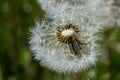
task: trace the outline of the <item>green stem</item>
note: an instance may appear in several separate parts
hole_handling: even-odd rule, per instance
[[[88,80],[89,79],[85,70],[82,70],[81,75],[82,79],[80,80]]]
[[[73,80],[80,80],[80,76],[79,73],[74,73],[73,76]]]
[[[82,70],[80,74],[78,73],[74,73],[73,76],[73,80],[88,80],[89,79],[85,70]]]

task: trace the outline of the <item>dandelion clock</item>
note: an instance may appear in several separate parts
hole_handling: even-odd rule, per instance
[[[78,5],[80,9],[81,8],[82,9],[83,7],[86,11],[86,9],[90,11],[90,10],[93,11],[98,7],[99,4],[100,6],[99,2],[100,4],[100,0],[37,0],[40,5],[40,7],[44,10],[47,15],[49,15],[54,16],[52,15],[56,14],[57,11],[59,10],[59,11],[63,9],[63,8],[67,8],[67,6],[72,5],[78,7]],[[86,12],[88,12],[87,10]]]
[[[36,23],[35,27],[31,29],[30,45],[31,49],[33,52],[34,58],[39,61],[41,65],[51,69],[58,72],[66,73],[73,72],[73,73],[76,72],[80,71],[84,69],[88,69],[90,66],[94,65],[97,59],[97,55],[99,54],[99,48],[96,42],[97,39],[98,41],[98,38],[96,34],[98,32],[101,30],[100,24],[95,16],[92,12],[93,11],[86,11],[86,7],[78,7],[73,5],[69,5],[64,8],[60,10],[55,11],[56,13],[52,16],[48,16],[50,17],[46,18],[40,22],[36,22]]]
[[[101,4],[98,9],[97,12],[97,14],[104,26],[106,28],[120,27],[120,0],[101,0],[100,2]]]

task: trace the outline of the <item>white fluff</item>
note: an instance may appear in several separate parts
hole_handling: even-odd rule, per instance
[[[96,11],[96,8],[99,6],[100,0],[37,0],[43,10],[45,10],[46,14],[48,15],[52,15],[56,14],[56,11],[60,11],[70,5],[75,5],[73,6],[80,7],[82,9],[84,9],[88,11]],[[59,2],[60,1],[62,2]]]
[[[99,48],[97,44],[96,45],[96,40],[98,40],[98,38],[96,35],[97,31],[98,33],[100,29],[101,30],[100,24],[95,16],[92,11],[86,11],[86,9],[85,9],[87,5],[82,6],[82,8],[78,5],[68,5],[60,10],[53,11],[57,14],[53,14],[55,15],[48,17],[52,20],[49,21],[48,19],[43,21],[39,24],[39,22],[36,22],[36,25],[31,31],[32,34],[30,39],[31,49],[33,52],[36,60],[40,61],[41,66],[45,66],[55,71],[67,73],[68,72],[77,72],[83,70],[81,69],[86,69],[90,67],[92,65],[94,65],[97,59],[97,55],[99,54]],[[81,57],[77,56],[78,55],[71,54],[69,47],[67,44],[61,43],[57,40],[56,35],[56,30],[57,32],[58,28],[62,28],[65,24],[69,24],[67,23],[71,23],[75,25],[79,28],[80,32],[77,36],[79,39],[85,43],[87,44],[85,45],[81,45],[82,49],[80,50],[81,52]],[[64,32],[63,31],[63,35],[69,36],[74,34],[75,33],[71,30],[69,30]],[[44,0],[39,0],[42,1],[44,2]],[[59,5],[61,5],[60,3]]]
[[[105,28],[119,27],[120,27],[120,1],[118,0],[100,0],[100,4],[101,3],[99,7],[96,12],[97,13],[97,17],[99,17]],[[113,6],[114,1],[118,1],[116,5],[114,4]]]

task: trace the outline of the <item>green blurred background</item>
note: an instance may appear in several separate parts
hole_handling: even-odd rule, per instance
[[[50,70],[46,68],[41,67],[37,61],[33,59],[32,53],[31,52],[29,48],[29,44],[28,43],[30,34],[29,29],[35,25],[35,20],[37,19],[41,19],[44,15],[44,11],[40,9],[40,7],[36,0],[0,0],[0,80],[77,80],[74,75],[70,74],[61,74]],[[101,50],[101,55],[97,64],[88,70],[87,71],[88,76],[90,80],[120,80],[120,28],[118,28],[115,26],[114,25],[115,28],[104,30],[106,31],[101,32],[102,35],[98,35],[102,38],[103,36],[103,40],[99,42],[102,52]]]

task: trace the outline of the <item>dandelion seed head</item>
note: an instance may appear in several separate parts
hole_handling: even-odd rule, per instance
[[[119,16],[120,12],[120,1],[118,0],[101,0],[100,2],[101,4],[97,11],[97,14],[104,26],[106,28],[119,27],[120,25],[120,14]]]
[[[41,65],[49,68],[55,71],[64,73],[73,72],[77,72],[82,70],[83,69],[87,69],[91,66],[94,65],[97,59],[97,55],[99,54],[99,48],[96,42],[97,39],[98,41],[98,38],[96,34],[100,30],[101,30],[100,24],[95,16],[92,11],[86,11],[85,7],[73,6],[74,5],[69,5],[59,10],[56,10],[54,15],[50,16],[46,19],[39,23],[40,22],[36,22],[35,28],[31,29],[31,33],[32,33],[30,40],[31,50],[33,51],[35,59],[36,59],[41,62],[40,63]]]
[[[99,6],[100,0],[37,0],[41,7],[46,13],[46,14],[52,16],[50,15],[54,15],[58,10],[60,11],[66,8],[68,7],[66,6],[72,5],[78,7],[87,11],[96,11],[96,8]]]

